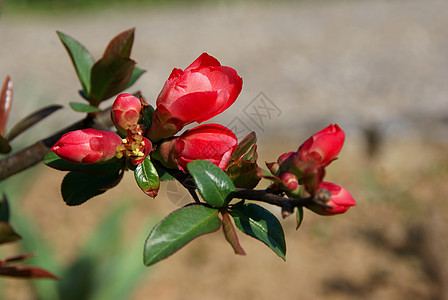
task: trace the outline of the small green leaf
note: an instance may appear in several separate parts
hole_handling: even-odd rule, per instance
[[[4,137],[0,136],[0,153],[4,154],[9,153],[12,149],[8,142]]]
[[[87,95],[90,95],[90,83],[91,69],[94,64],[94,59],[84,46],[70,36],[66,35],[61,32],[57,31],[58,36],[66,49],[69,55],[76,70],[79,79],[84,90]]]
[[[11,129],[6,137],[7,141],[12,141],[16,137],[37,123],[41,121],[56,111],[63,107],[59,105],[50,105],[39,110],[32,113],[21,120]]]
[[[235,160],[248,153],[251,149],[255,145],[257,140],[255,132],[251,132],[239,143],[236,149],[232,155],[229,161],[231,162]]]
[[[13,84],[9,76],[7,76],[2,86],[2,88],[0,92],[0,136],[4,136],[5,129],[12,103],[13,95]]]
[[[248,160],[246,160],[239,163],[240,164],[233,165],[228,168],[226,172],[236,187],[252,189],[255,188],[261,179],[258,175],[257,169],[258,169],[257,164],[252,162]]]
[[[21,239],[21,238],[12,228],[7,222],[0,222],[0,244],[12,242],[16,241]]]
[[[302,224],[304,215],[303,208],[302,206],[298,206],[297,209],[297,221],[296,230],[299,229],[299,228],[301,225]]]
[[[224,207],[232,200],[232,193],[236,191],[235,186],[227,175],[218,167],[209,161],[201,160],[197,160],[186,164],[189,172],[193,178],[201,196],[209,205],[216,207]]]
[[[136,62],[130,59],[122,57],[116,54],[113,54],[102,58],[94,64],[91,70],[91,90],[90,97],[92,105],[97,106],[100,102],[117,94],[125,89],[131,77]]]
[[[150,197],[155,198],[158,192],[160,183],[159,182],[159,176],[156,169],[151,161],[148,155],[143,161],[143,162],[137,165],[134,171],[134,176],[137,183],[141,190]]]
[[[72,109],[77,112],[87,112],[85,113],[94,112],[100,111],[102,110],[98,108],[85,103],[74,102],[70,102],[69,104]]]
[[[148,266],[153,264],[173,254],[195,238],[208,233],[214,232],[220,228],[221,222],[218,216],[218,210],[201,205],[190,205],[174,211],[166,217],[153,228],[145,243],[144,250],[144,264]]]
[[[135,28],[131,28],[119,34],[112,39],[109,43],[103,55],[103,57],[104,57],[115,54],[119,55],[126,58],[129,58],[130,56],[131,51],[134,39],[134,34]]]
[[[61,185],[61,191],[63,199],[67,205],[72,206],[79,205],[85,202],[91,198],[99,195],[103,193],[108,189],[109,189],[111,184],[116,182],[116,181],[121,175],[118,173],[112,175],[102,176],[97,176],[93,175],[74,172],[69,172],[64,178]]]
[[[114,161],[109,163],[87,164],[74,164],[69,162],[62,159],[54,152],[50,151],[44,158],[44,163],[48,166],[55,169],[62,171],[70,171],[77,172],[94,175],[109,175],[114,174],[118,172],[122,166],[121,161]]]
[[[0,222],[4,222],[8,223],[9,221],[9,207],[6,195],[4,193],[3,196],[0,200]]]
[[[286,250],[286,244],[283,230],[281,224],[275,216],[267,210],[256,204],[249,203],[236,210],[231,211],[230,213],[234,219],[236,225],[241,231],[250,236],[261,241],[274,251],[278,256],[285,260]]]
[[[132,72],[131,76],[128,83],[125,88],[126,89],[127,89],[133,85],[140,77],[142,75],[147,71],[136,67],[135,66]]]

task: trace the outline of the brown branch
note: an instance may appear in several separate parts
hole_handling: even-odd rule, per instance
[[[303,206],[316,205],[327,208],[332,208],[324,203],[328,202],[331,192],[329,196],[329,191],[321,190],[316,196],[312,196],[304,198],[287,198],[280,195],[271,193],[265,190],[253,190],[241,188],[237,188],[235,194],[234,192],[233,198],[238,198],[242,199],[258,201],[278,206],[282,208],[282,213],[283,219],[293,213],[295,207]]]
[[[0,161],[0,181],[27,169],[42,161],[45,156],[50,150],[50,149],[62,135],[68,132],[81,129],[92,128],[104,129],[110,127],[112,124],[108,117],[110,113],[110,108],[105,109],[105,110],[95,114],[90,114],[85,118],[48,137],[39,141],[34,144],[12,154]]]

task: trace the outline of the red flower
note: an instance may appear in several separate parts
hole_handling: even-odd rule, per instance
[[[54,152],[63,159],[74,163],[83,164],[88,164],[106,161],[114,157],[118,146],[122,145],[122,139],[115,133],[108,131],[103,131],[92,129],[85,129],[69,132],[62,136],[51,149]]]
[[[208,54],[204,53],[183,71],[180,69],[174,69],[165,84],[156,101],[157,108],[153,116],[153,124],[148,134],[153,141],[157,141],[163,138],[171,137],[184,126],[190,123],[195,122],[201,123],[217,115],[234,103],[242,88],[242,80],[234,69],[226,66],[221,66],[218,60]]]
[[[339,153],[342,148],[344,142],[345,136],[344,132],[340,128],[337,124],[333,125],[333,124],[320,131],[314,134],[300,146],[297,152],[299,156],[302,161],[307,161],[311,160],[315,162],[324,167],[331,163],[336,157]]]
[[[136,125],[138,121],[141,108],[141,103],[139,99],[134,96],[129,94],[125,93],[118,95],[116,99],[113,104],[111,112],[111,118],[113,122],[117,129],[124,133]]]
[[[319,189],[325,189],[331,192],[331,197],[329,201],[324,203],[332,208],[327,208],[315,205],[306,207],[321,215],[331,215],[340,214],[345,212],[352,206],[356,205],[355,201],[351,195],[347,190],[342,187],[330,182],[322,181],[319,186]]]
[[[180,136],[167,141],[161,144],[157,150],[156,157],[168,167],[172,168],[177,167],[186,173],[188,163],[195,160],[200,159],[210,161],[220,168],[224,170],[232,154],[235,150],[237,146],[237,138],[233,132],[224,126],[216,124],[204,124],[185,132]]]

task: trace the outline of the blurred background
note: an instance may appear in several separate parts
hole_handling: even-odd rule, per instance
[[[448,299],[448,267],[444,259],[448,249],[448,205],[446,200],[448,173],[448,2],[443,0],[234,1],[62,1],[13,0],[0,2],[0,79],[10,75],[14,83],[14,101],[9,124],[48,104],[59,103],[66,107],[14,141],[13,148],[20,149],[81,118],[82,114],[71,111],[67,102],[81,100],[77,92],[80,86],[68,56],[54,31],[59,30],[77,39],[98,59],[112,36],[132,27],[137,27],[132,56],[138,67],[148,70],[129,92],[140,91],[153,104],[172,68],[185,68],[204,51],[214,56],[223,64],[236,69],[245,82],[238,100],[228,111],[210,121],[230,126],[240,137],[253,130],[258,134],[259,165],[276,160],[281,153],[295,150],[308,136],[334,122],[346,131],[346,143],[338,159],[327,170],[327,179],[348,188],[358,203],[345,214],[333,217],[321,217],[307,211],[302,227],[296,232],[294,216],[282,221],[287,241],[287,263],[281,260],[265,246],[241,233],[238,237],[248,256],[235,256],[219,232],[197,239],[172,257],[150,268],[143,267],[142,254],[144,239],[154,224],[178,206],[172,195],[173,188],[163,184],[158,198],[152,200],[139,191],[130,173],[118,187],[78,207],[67,207],[61,199],[59,187],[64,174],[40,165],[2,182],[0,192],[6,192],[12,204],[12,224],[25,239],[17,245],[1,247],[1,257],[28,251],[39,254],[29,262],[64,276],[60,284],[44,280],[31,282],[0,278],[0,299],[273,299]],[[280,211],[273,209],[280,219]]]

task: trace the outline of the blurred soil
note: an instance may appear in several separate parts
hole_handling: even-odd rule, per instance
[[[246,257],[235,256],[219,232],[198,239],[168,259],[147,270],[147,275],[130,299],[448,299],[447,266],[444,257],[448,250],[448,205],[446,200],[448,173],[447,143],[448,139],[448,33],[448,1],[337,1],[262,3],[249,2],[196,6],[149,7],[119,11],[112,9],[80,15],[46,16],[23,16],[3,14],[0,20],[0,79],[10,74],[16,85],[12,121],[46,104],[80,100],[75,91],[79,85],[66,54],[54,31],[60,30],[80,40],[98,58],[108,40],[122,30],[137,26],[133,55],[139,66],[148,70],[136,86],[152,102],[174,66],[183,68],[204,51],[217,57],[223,64],[234,67],[244,79],[244,87],[239,100],[229,111],[212,120],[224,124],[236,120],[244,130],[255,130],[259,138],[260,165],[296,148],[307,136],[331,123],[338,123],[347,133],[346,144],[338,160],[328,168],[327,179],[343,186],[352,193],[358,205],[342,216],[322,217],[307,212],[301,230],[295,231],[294,216],[283,221],[288,251],[286,263],[257,241],[239,234],[240,241],[247,253]],[[23,210],[34,218],[43,235],[57,252],[59,261],[69,261],[74,258],[91,231],[112,206],[127,200],[133,204],[123,228],[131,240],[135,228],[150,220],[157,221],[177,207],[167,196],[166,184],[155,201],[138,190],[130,173],[116,189],[75,208],[64,206],[59,190],[62,173],[39,166],[21,204]],[[48,120],[17,143],[21,144],[47,135],[49,129],[61,128],[80,117],[67,109]],[[31,299],[26,282],[2,279],[13,300]],[[267,103],[274,103],[277,110],[261,121],[250,114],[261,98]]]

